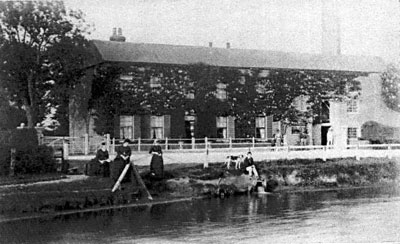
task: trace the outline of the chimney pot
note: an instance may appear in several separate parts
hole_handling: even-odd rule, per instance
[[[230,42],[227,42],[226,44],[226,48],[229,49],[231,48]]]
[[[113,28],[113,34],[110,38],[110,41],[125,42],[126,38],[122,35],[122,28],[118,28],[118,34],[117,32],[117,28]]]
[[[214,45],[213,44],[212,42],[209,42],[209,46],[210,48]]]

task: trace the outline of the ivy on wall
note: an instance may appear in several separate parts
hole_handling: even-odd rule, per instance
[[[332,99],[341,99],[346,96],[349,91],[359,90],[359,82],[355,79],[362,73],[345,72],[276,70],[244,69],[212,66],[200,63],[188,65],[132,65],[124,67],[110,64],[101,68],[94,80],[93,85],[92,107],[96,112],[97,118],[95,123],[97,132],[108,133],[112,131],[114,117],[120,114],[132,115],[137,114],[150,114],[157,115],[168,114],[175,110],[180,109],[193,112],[206,121],[215,116],[235,116],[237,127],[241,128],[238,137],[242,137],[254,133],[254,125],[251,121],[257,116],[274,115],[274,118],[284,121],[288,125],[303,124],[311,119],[315,119],[320,113],[322,102]],[[308,98],[306,111],[297,110],[293,101],[302,94]],[[226,98],[218,99],[216,95],[221,85],[226,92]],[[211,127],[205,123],[204,127]]]
[[[399,94],[400,88],[400,70],[394,65],[389,65],[385,71],[381,74],[382,86],[382,90],[381,92],[383,100],[387,107],[395,111],[400,112],[400,92]]]

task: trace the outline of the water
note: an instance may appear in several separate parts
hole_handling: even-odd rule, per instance
[[[225,199],[209,199],[175,203],[145,207],[103,211],[94,213],[77,214],[47,219],[28,220],[4,223],[0,223],[0,243],[7,243],[273,243],[282,242],[286,243],[337,242],[400,242],[400,194],[397,188],[376,188],[372,189],[358,189],[335,191],[326,191],[270,195],[233,197]]]

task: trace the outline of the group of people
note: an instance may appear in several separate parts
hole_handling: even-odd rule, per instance
[[[115,181],[118,179],[126,165],[131,163],[131,159],[130,159],[132,152],[129,146],[130,140],[125,138],[121,147],[117,148],[116,152],[117,154],[114,160],[111,161],[108,150],[107,151],[106,143],[102,143],[96,154],[96,157],[87,164],[85,168],[85,175],[99,175],[105,177],[111,177]],[[150,176],[154,179],[160,180],[164,178],[164,166],[161,147],[159,144],[157,139],[155,139],[149,151],[152,156],[150,164]],[[132,167],[130,167],[123,181],[130,181]]]

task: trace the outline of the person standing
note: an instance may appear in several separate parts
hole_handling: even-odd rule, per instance
[[[333,145],[333,129],[334,128],[330,127],[327,133],[327,145],[329,146]]]
[[[151,177],[155,179],[160,180],[164,178],[164,166],[162,154],[162,150],[160,145],[159,144],[157,139],[155,139],[151,148],[150,149],[149,153],[153,155],[152,156],[150,164],[150,171]]]
[[[275,142],[275,146],[280,147],[282,142],[282,133],[281,135],[279,128],[278,130],[277,128],[276,133],[274,136]]]

